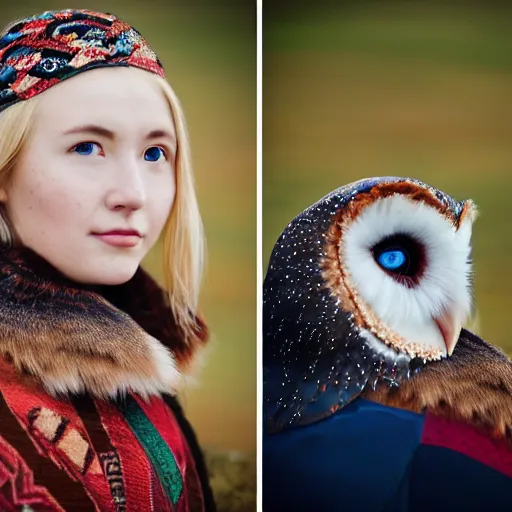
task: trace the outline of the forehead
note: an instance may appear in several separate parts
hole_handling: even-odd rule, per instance
[[[162,91],[150,73],[125,67],[101,68],[87,71],[64,81],[52,87],[40,95],[35,117],[35,126],[44,125],[46,129],[65,129],[78,124],[106,124],[108,128],[127,132],[135,129],[150,130],[156,127],[174,132],[170,106]]]

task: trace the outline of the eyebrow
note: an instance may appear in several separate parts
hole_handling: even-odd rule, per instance
[[[63,135],[86,133],[101,136],[110,140],[114,140],[116,136],[114,132],[98,125],[88,124],[90,125],[85,125],[79,126],[63,132]],[[158,130],[153,130],[146,135],[145,139],[147,140],[157,138],[167,138],[175,142],[175,137],[169,131],[161,129],[156,129]]]

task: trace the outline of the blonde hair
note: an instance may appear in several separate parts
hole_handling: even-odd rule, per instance
[[[174,204],[163,230],[163,249],[164,283],[169,299],[169,303],[177,323],[182,329],[187,339],[195,335],[197,327],[196,318],[205,251],[203,226],[196,197],[191,159],[189,138],[181,105],[172,88],[166,80],[153,73],[131,67],[130,69],[156,84],[168,102],[176,131],[177,150],[175,164],[176,193]],[[5,186],[11,176],[19,155],[30,134],[33,116],[38,102],[39,94],[32,98],[18,102],[0,113],[0,186]],[[0,209],[0,241],[5,244],[11,244],[15,235],[9,224],[5,211]]]

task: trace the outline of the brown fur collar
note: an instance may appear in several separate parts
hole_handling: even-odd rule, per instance
[[[382,385],[374,391],[366,390],[363,395],[367,399],[386,405],[421,412],[425,410],[446,418],[461,420],[489,432],[493,437],[506,439],[512,443],[512,363],[503,352],[482,340],[467,330],[463,329],[453,354],[450,358],[430,363],[410,380],[392,388]]]
[[[175,321],[163,291],[145,271],[139,268],[134,277],[124,285],[96,287],[82,286],[67,279],[32,251],[26,248],[4,249],[0,249],[0,356],[13,364],[24,378],[39,381],[52,395],[86,392],[102,398],[132,391],[145,396],[166,392],[175,394],[183,379],[182,371],[187,369],[198,347],[207,340],[206,326],[197,318],[196,337],[187,340]]]

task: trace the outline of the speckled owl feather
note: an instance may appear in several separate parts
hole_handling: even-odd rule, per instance
[[[0,249],[0,355],[12,363],[29,379],[36,379],[53,395],[84,392],[102,398],[134,392],[146,396],[162,393],[174,394],[179,389],[186,371],[200,346],[204,345],[207,338],[206,326],[197,318],[196,336],[186,339],[168,307],[165,293],[144,270],[139,269],[131,280],[124,285],[99,287],[81,286],[67,279],[32,251],[26,248],[4,249]]]
[[[426,409],[442,416],[457,418],[484,427],[499,436],[508,435],[512,424],[512,368],[509,359],[502,352],[464,330],[452,356],[446,359],[434,350],[423,352],[385,326],[352,288],[346,286],[344,262],[340,257],[340,239],[348,221],[354,219],[372,202],[389,197],[405,197],[409,202],[427,206],[439,213],[455,236],[469,237],[470,233],[457,234],[473,221],[477,211],[471,201],[456,201],[446,194],[419,181],[407,178],[369,178],[335,190],[297,216],[283,231],[272,253],[264,285],[263,297],[264,347],[264,397],[265,427],[268,432],[277,432],[291,427],[310,424],[330,416],[360,396],[386,404],[421,411]],[[457,257],[463,266],[468,255],[462,253]]]

